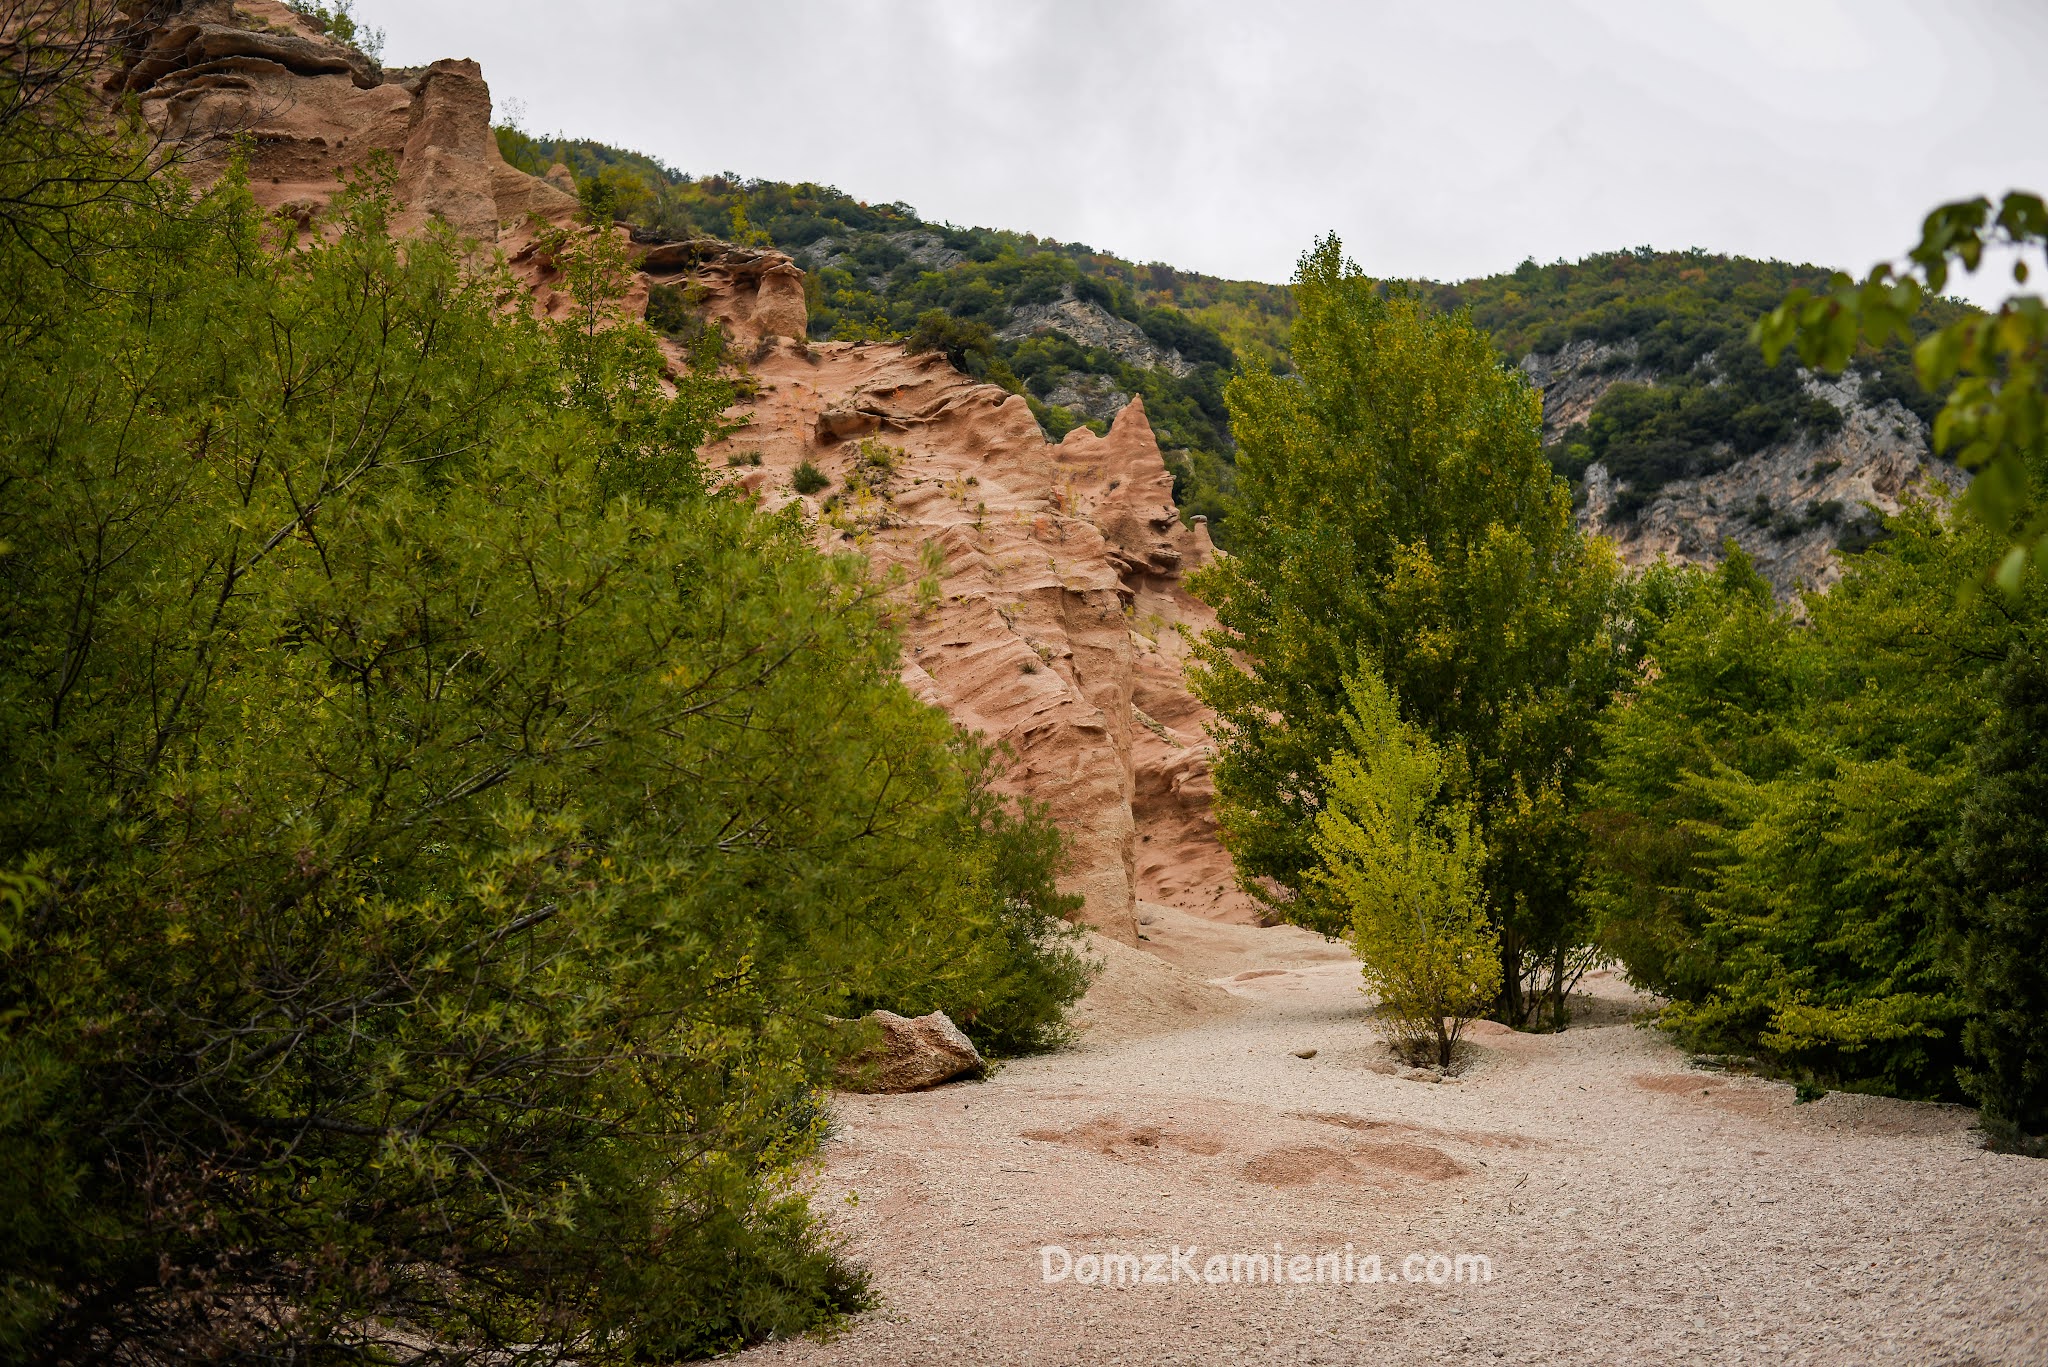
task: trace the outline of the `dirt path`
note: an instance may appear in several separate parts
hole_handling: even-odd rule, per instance
[[[1148,954],[1106,944],[1111,968],[1085,1005],[1083,1041],[1071,1051],[1009,1065],[991,1080],[901,1097],[843,1097],[817,1191],[884,1300],[837,1341],[769,1344],[744,1356],[756,1363],[1784,1363],[2036,1364],[2048,1361],[2048,1164],[1982,1152],[1967,1110],[1837,1094],[1800,1106],[1787,1086],[1693,1070],[1659,1035],[1627,1025],[1628,989],[1598,979],[1583,1024],[1558,1037],[1482,1033],[1477,1063],[1456,1086],[1400,1078],[1360,1012],[1356,969],[1343,949],[1302,932],[1223,926],[1149,906]],[[1258,1284],[1256,1262],[1218,1285],[1202,1279],[1211,1254],[1270,1254],[1281,1244],[1281,1284]],[[1134,1254],[1165,1282],[1079,1284],[1104,1254]],[[1348,1251],[1356,1281],[1314,1281],[1314,1255]],[[1453,1280],[1456,1254],[1484,1255],[1492,1278]]]

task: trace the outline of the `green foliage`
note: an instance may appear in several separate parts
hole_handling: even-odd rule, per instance
[[[1409,721],[1456,763],[1451,796],[1472,803],[1487,852],[1487,901],[1498,921],[1505,969],[1502,1010],[1519,1023],[1545,1003],[1557,1021],[1586,936],[1575,893],[1577,841],[1567,821],[1589,721],[1608,696],[1619,656],[1606,619],[1616,569],[1610,554],[1576,532],[1568,493],[1539,448],[1537,399],[1465,317],[1436,314],[1411,295],[1386,292],[1347,263],[1332,238],[1304,257],[1295,287],[1294,381],[1252,372],[1233,381],[1228,396],[1238,442],[1237,553],[1200,571],[1191,587],[1218,610],[1219,627],[1197,646],[1193,688],[1217,712],[1219,817],[1244,887],[1282,916],[1336,934],[1348,913],[1317,893],[1312,832],[1326,796],[1319,766],[1345,744],[1343,678],[1365,665],[1386,679]]]
[[[1369,667],[1343,681],[1348,706],[1340,717],[1349,743],[1322,765],[1327,803],[1317,815],[1312,844],[1322,863],[1315,876],[1350,914],[1348,937],[1362,964],[1366,988],[1377,994],[1404,1050],[1448,1068],[1465,1025],[1492,1006],[1502,982],[1499,940],[1488,920],[1481,871],[1485,857],[1469,800],[1440,800],[1446,780],[1445,756],[1424,734],[1400,720],[1393,696]]]
[[[1703,938],[1707,919],[1699,884],[1710,864],[1710,840],[1702,824],[1716,810],[1685,776],[1732,771],[1775,777],[1785,765],[1785,752],[1770,723],[1789,704],[1785,659],[1793,626],[1746,554],[1731,544],[1720,567],[1710,573],[1660,564],[1644,574],[1637,597],[1637,617],[1646,637],[1638,678],[1602,720],[1597,775],[1586,787],[1584,821],[1594,849],[1584,892],[1603,946],[1623,962],[1638,985],[1683,1001],[1702,1000],[1719,983],[1720,964]]]
[[[799,463],[792,477],[792,486],[797,493],[804,495],[814,495],[828,486],[832,481],[811,461],[807,459]]]
[[[960,319],[942,310],[932,309],[920,314],[904,344],[911,353],[936,352],[944,355],[950,364],[964,373],[975,373],[978,364],[984,374],[994,350],[994,338],[986,325],[973,321]]]
[[[1474,324],[1490,334],[1507,357],[1515,361],[1532,352],[1556,353],[1575,341],[1634,348],[1637,363],[1661,375],[1680,375],[1733,339],[1738,341],[1753,321],[1773,307],[1791,287],[1825,279],[1823,268],[1690,251],[1664,252],[1642,249],[1593,254],[1578,261],[1541,265],[1529,259],[1510,273],[1430,289],[1439,308],[1469,308]]]
[[[1988,245],[2014,248],[2013,280],[2024,285],[2031,275],[2026,250],[2048,248],[2048,207],[2038,195],[2014,190],[1996,210],[1984,197],[1941,206],[1928,215],[1903,273],[1882,262],[1861,282],[1836,272],[1821,289],[1797,287],[1754,330],[1771,361],[1789,347],[1809,366],[1835,371],[1851,364],[1868,349],[1913,344],[1913,366],[1924,389],[1947,394],[1934,419],[1934,447],[1975,473],[1964,504],[2009,541],[1996,567],[1997,582],[2015,592],[2030,560],[2048,568],[2048,505],[2039,486],[2048,462],[2048,372],[2044,372],[2044,342],[2048,342],[2048,309],[2038,295],[2014,295],[1997,312],[1945,319],[1935,309],[1954,266],[1975,272]]]
[[[1236,488],[1236,472],[1233,464],[1207,451],[1197,450],[1169,450],[1164,453],[1165,464],[1173,479],[1173,496],[1176,505],[1188,520],[1205,516],[1212,530],[1226,526]]]
[[[729,174],[693,178],[642,155],[587,141],[536,138],[503,126],[497,130],[501,150],[511,163],[539,175],[558,160],[570,168],[580,185],[636,183],[642,193],[621,213],[645,230],[677,240],[702,235],[774,246],[791,253],[805,268],[811,336],[821,340],[906,340],[914,349],[943,351],[962,372],[1026,395],[1048,436],[1056,440],[1089,419],[1048,398],[1068,381],[1098,376],[1118,393],[1143,395],[1149,418],[1177,463],[1176,499],[1184,513],[1208,515],[1213,533],[1225,544],[1233,448],[1222,394],[1241,342],[1269,368],[1281,361],[1291,301],[1285,288],[1219,280],[1159,266],[1138,266],[1092,249],[1010,232],[927,223],[905,204],[866,204],[827,186],[748,180]],[[995,336],[1021,309],[1070,297],[1096,305],[1191,365],[1190,374],[1137,366],[1053,331],[1009,341]]]
[[[1591,461],[1600,461],[1625,488],[1615,500],[1609,516],[1629,518],[1669,481],[1714,473],[1755,451],[1797,438],[1818,439],[1842,426],[1843,412],[1827,399],[1807,394],[1795,368],[1788,363],[1768,368],[1759,363],[1753,350],[1731,336],[1709,364],[1652,386],[1619,381],[1603,393],[1583,425],[1566,434],[1567,473],[1580,478]]]
[[[1554,465],[1575,482],[1598,460],[1625,486],[1610,515],[1630,518],[1669,481],[1715,473],[1756,450],[1800,437],[1818,438],[1840,427],[1843,415],[1830,401],[1808,393],[1796,366],[1773,355],[1767,364],[1747,340],[1756,321],[1792,290],[1825,280],[1822,268],[1708,254],[1641,249],[1540,266],[1529,260],[1511,274],[1432,289],[1443,305],[1469,307],[1511,360],[1587,342],[1607,349],[1606,369],[1631,373],[1604,391],[1585,421],[1562,433],[1550,453]],[[1868,351],[1856,361],[1861,400],[1872,405],[1893,398],[1924,420],[1932,420],[1937,402],[1915,379],[1907,348],[1897,343]],[[1942,317],[1959,317],[1965,310],[1945,302]]]
[[[2048,602],[2041,576],[2026,576],[2025,540],[2043,526],[2035,499],[2045,456],[2026,416],[2039,401],[2033,300],[2015,300],[1994,316],[1967,315],[1934,300],[1952,260],[1974,268],[1988,240],[2039,244],[2048,225],[2036,199],[2016,194],[1992,225],[1988,201],[1949,206],[1930,216],[1906,276],[1881,266],[1860,284],[1837,275],[1822,295],[1798,288],[1755,329],[1772,356],[1795,344],[1806,363],[1835,369],[1915,339],[1919,378],[1931,392],[1955,381],[1936,421],[1936,444],[1961,448],[1981,474],[1956,512],[1930,502],[1908,505],[1827,593],[1781,609],[1737,552],[1717,573],[1660,569],[1646,579],[1638,616],[1646,650],[1641,676],[1601,724],[1599,778],[1589,787],[1587,895],[1606,943],[1638,981],[1674,998],[1662,1019],[1693,1049],[1750,1054],[1814,1091],[1825,1083],[1925,1097],[1974,1097],[1994,1142],[2031,1150],[2048,1124],[2048,1044],[2043,1037],[2042,913],[2037,888],[2048,824],[2041,817],[2041,633]],[[2005,594],[1973,592],[1994,563]]]
[[[0,289],[10,301],[0,367],[0,1090],[0,1352],[64,1360],[379,1357],[407,1333],[502,1360],[636,1361],[706,1354],[830,1321],[866,1298],[791,1182],[823,1125],[818,1094],[840,1048],[829,1020],[872,1007],[947,1011],[992,1052],[1044,1045],[1087,977],[1055,887],[1061,843],[1042,813],[998,801],[987,758],[900,686],[884,591],[855,559],[817,556],[800,521],[707,488],[692,456],[730,397],[709,351],[670,388],[652,335],[613,313],[623,264],[609,234],[565,233],[548,246],[580,307],[558,323],[535,319],[510,278],[471,271],[450,232],[392,244],[387,171],[348,188],[323,234],[288,243],[234,175],[198,198],[168,179],[50,209],[1,193]],[[0,178],[39,174],[87,144],[1,121]],[[121,149],[102,149],[63,183],[128,174]]]
[[[2037,641],[2015,651],[1991,679],[1998,710],[1972,754],[1972,774],[1955,844],[1957,875],[1950,915],[1955,943],[1955,990],[1968,1013],[1962,1043],[1969,1060],[1960,1083],[1982,1106],[1982,1125],[1998,1146],[2048,1157],[2048,953],[2048,886],[2043,883],[2043,853],[2048,850],[2048,674]]]
[[[651,192],[639,176],[624,168],[607,166],[575,182],[577,197],[588,222],[600,224],[629,220],[652,199]]]
[[[1960,890],[1954,856],[1981,729],[1996,716],[1991,671],[2040,628],[2042,600],[1956,599],[1995,537],[1923,503],[1892,519],[1892,537],[1850,562],[1841,583],[1804,601],[1805,623],[1773,602],[1737,557],[1717,573],[1667,571],[1663,602],[1650,617],[1646,665],[1634,690],[1602,723],[1600,776],[1591,787],[1589,894],[1608,942],[1636,979],[1676,999],[1664,1020],[1691,1048],[1756,1055],[1791,1075],[1918,1096],[1955,1096],[1964,1022],[1994,1014],[1964,992],[1941,926]],[[2001,992],[1994,972],[1972,991]]]

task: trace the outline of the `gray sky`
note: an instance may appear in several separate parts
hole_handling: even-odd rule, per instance
[[[1857,271],[1910,245],[1924,211],[1945,199],[2048,184],[2048,4],[1806,0],[1569,0],[1514,4],[1003,0],[714,0],[357,0],[358,18],[387,31],[387,64],[469,56],[481,61],[500,109],[519,101],[527,131],[591,137],[651,153],[683,171],[827,182],[868,201],[905,200],[930,219],[1023,230],[1227,277],[1283,281],[1314,236],[1334,228],[1369,272],[1452,280],[1642,243],[1814,261]],[[2004,276],[1966,289],[1981,300],[2008,292]]]

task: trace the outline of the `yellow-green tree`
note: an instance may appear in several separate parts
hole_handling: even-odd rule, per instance
[[[1193,590],[1216,608],[1219,626],[1198,644],[1191,685],[1216,713],[1218,816],[1244,886],[1283,918],[1337,935],[1349,914],[1320,896],[1310,835],[1326,797],[1321,763],[1345,743],[1343,678],[1365,661],[1399,696],[1403,717],[1458,760],[1456,795],[1469,800],[1488,853],[1482,873],[1502,944],[1502,1017],[1519,1025],[1541,1012],[1558,1025],[1589,934],[1577,894],[1579,839],[1571,822],[1590,723],[1611,693],[1620,656],[1608,624],[1618,570],[1611,549],[1575,528],[1569,490],[1542,454],[1539,398],[1463,314],[1443,314],[1364,275],[1332,236],[1304,257],[1295,283],[1294,378],[1252,373],[1234,379],[1227,394],[1239,447],[1234,552],[1195,575]]]
[[[1362,964],[1367,989],[1378,995],[1402,1053],[1448,1066],[1465,1025],[1490,1007],[1502,983],[1498,938],[1488,919],[1481,871],[1486,854],[1470,801],[1445,797],[1447,756],[1416,728],[1400,721],[1394,697],[1376,673],[1365,667],[1344,681],[1349,706],[1340,718],[1350,743],[1322,765],[1327,797],[1311,840],[1321,863],[1316,877],[1349,913],[1349,939]]]

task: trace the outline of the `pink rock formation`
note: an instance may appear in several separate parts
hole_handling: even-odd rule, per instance
[[[1046,804],[1075,847],[1069,888],[1086,896],[1085,919],[1120,940],[1136,942],[1138,900],[1166,903],[1225,919],[1253,919],[1215,836],[1204,710],[1185,690],[1183,630],[1200,632],[1213,618],[1181,585],[1181,574],[1214,553],[1203,527],[1182,528],[1170,502],[1171,480],[1140,401],[1134,399],[1103,438],[1081,428],[1056,445],[1047,441],[1022,398],[958,373],[938,355],[909,356],[897,345],[779,342],[762,349],[750,367],[761,388],[744,410],[749,425],[705,456],[714,468],[730,467],[769,505],[801,500],[827,546],[859,549],[882,571],[901,570],[905,684],[1014,756],[1008,786]],[[795,494],[790,477],[808,459],[835,481],[812,498]],[[724,309],[715,280],[702,279],[714,315]],[[892,466],[884,478],[872,474],[878,450]],[[919,604],[918,580],[933,580]]]
[[[359,53],[325,36],[278,0],[176,0],[169,4],[127,0],[132,35],[124,63],[107,85],[136,97],[152,128],[186,148],[188,172],[203,183],[225,166],[235,136],[247,135],[251,189],[260,203],[304,223],[328,204],[344,177],[362,172],[380,152],[391,160],[401,212],[394,229],[408,234],[439,218],[485,247],[515,249],[529,240],[532,215],[555,224],[569,222],[577,208],[571,194],[504,163],[490,123],[490,93],[474,61],[444,60],[418,70],[375,71]]]
[[[705,457],[773,506],[801,500],[827,549],[858,549],[884,574],[899,569],[905,684],[1013,756],[1007,785],[1046,804],[1075,847],[1068,887],[1085,895],[1085,919],[1121,941],[1136,943],[1140,899],[1231,921],[1255,919],[1215,835],[1205,711],[1185,690],[1185,636],[1211,625],[1210,612],[1182,589],[1181,575],[1215,553],[1201,524],[1184,529],[1171,507],[1171,480],[1140,401],[1131,402],[1104,437],[1079,429],[1056,446],[1046,440],[1022,398],[959,374],[937,355],[909,356],[897,345],[806,342],[803,275],[783,253],[700,240],[638,245],[642,269],[625,307],[643,311],[650,284],[683,284],[738,345],[760,387],[741,412],[749,425]],[[506,261],[548,317],[570,309],[537,228],[572,223],[577,207],[565,169],[535,178],[504,163],[491,130],[489,91],[475,62],[443,60],[421,70],[380,72],[273,0],[132,0],[135,38],[109,85],[139,98],[153,126],[188,147],[196,176],[225,164],[224,132],[253,133],[250,174],[259,201],[308,226],[346,176],[384,153],[393,163],[401,234],[442,220]],[[835,489],[812,499],[795,494],[790,476],[807,459],[833,477]]]

